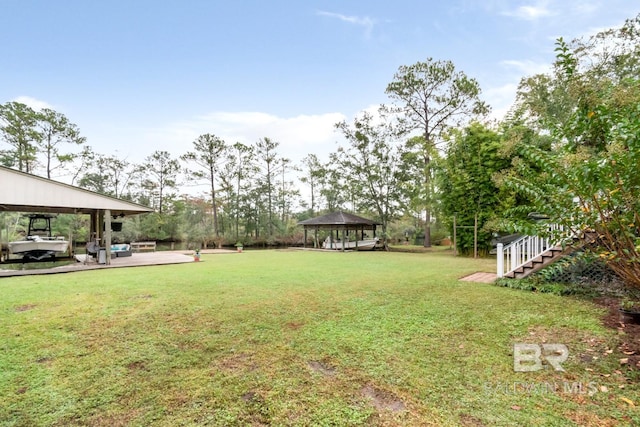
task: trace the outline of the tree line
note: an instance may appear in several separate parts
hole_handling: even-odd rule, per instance
[[[71,174],[71,184],[100,193],[132,201],[155,208],[157,213],[143,220],[157,224],[139,231],[145,238],[198,241],[205,245],[243,240],[290,241],[300,237],[296,227],[297,221],[317,214],[341,209],[371,216],[380,221],[382,237],[390,237],[389,226],[403,217],[408,224],[403,233],[419,234],[424,229],[424,245],[431,246],[432,209],[435,187],[430,159],[437,152],[436,141],[461,118],[489,111],[479,99],[479,84],[456,69],[451,61],[437,61],[430,58],[411,67],[401,67],[387,88],[391,97],[403,102],[404,106],[380,106],[378,114],[361,113],[352,123],[336,123],[336,129],[344,136],[346,144],[330,154],[328,162],[323,163],[316,154],[308,154],[299,165],[280,154],[278,142],[266,136],[252,144],[229,143],[213,133],[201,134],[192,144],[191,150],[175,159],[165,150],[152,153],[139,165],[116,156],[96,153],[79,133],[78,127],[61,114],[47,109],[36,111],[19,102],[8,102],[0,107],[0,132],[6,148],[0,151],[0,163],[30,173],[46,172],[48,178],[54,172]],[[180,195],[180,185],[204,185],[208,188],[204,197]],[[82,146],[81,151],[64,150],[64,144]],[[301,197],[300,185],[306,186],[307,199]],[[408,137],[417,128],[422,134],[418,137]],[[57,118],[55,127],[49,117]]]
[[[638,152],[640,130],[639,36],[640,17],[628,20],[623,27],[567,42],[561,38],[556,41],[556,58],[551,72],[522,78],[515,102],[507,116],[499,122],[486,120],[490,107],[482,102],[480,85],[449,61],[430,59],[399,68],[385,89],[391,104],[381,106],[376,114],[363,112],[351,121],[335,124],[344,141],[323,163],[316,154],[308,154],[299,165],[279,153],[279,143],[266,136],[251,144],[231,143],[210,132],[199,136],[185,154],[175,159],[166,151],[155,151],[139,166],[118,158],[95,153],[79,133],[78,127],[58,113],[50,110],[34,111],[22,104],[10,102],[0,106],[0,134],[4,148],[0,153],[2,164],[28,172],[71,170],[73,183],[91,190],[155,207],[157,213],[130,221],[130,228],[146,238],[184,240],[202,245],[258,241],[268,244],[300,242],[301,234],[296,221],[339,209],[369,216],[379,221],[384,239],[419,239],[427,247],[453,233],[453,223],[469,226],[478,218],[480,251],[488,252],[497,233],[534,231],[541,215],[576,231],[595,230],[598,254],[621,272],[638,265],[640,246]],[[458,232],[458,248],[463,254],[472,251],[473,231],[461,228]],[[206,195],[198,197],[180,195],[180,185],[206,184]],[[64,153],[63,144],[83,145],[79,154]]]

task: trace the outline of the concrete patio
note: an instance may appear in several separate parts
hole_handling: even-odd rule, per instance
[[[110,265],[98,264],[94,258],[90,257],[85,262],[85,254],[76,255],[77,262],[70,264],[52,268],[19,270],[15,269],[10,270],[2,269],[3,265],[0,265],[0,277],[25,276],[31,275],[54,274],[100,269],[142,266],[164,265],[171,264],[178,264],[194,262],[194,251],[160,251],[156,252],[138,252],[129,257],[125,257],[113,258]],[[200,252],[202,254],[226,254],[237,253],[237,251],[220,249],[207,249]]]

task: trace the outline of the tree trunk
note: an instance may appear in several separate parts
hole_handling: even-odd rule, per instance
[[[429,208],[426,209],[425,223],[424,234],[425,232],[424,243],[424,247],[427,248],[431,247],[431,235],[430,231],[431,213]]]
[[[429,139],[426,139],[427,143],[424,160],[425,164],[425,191],[426,195],[425,206],[425,217],[424,242],[423,244],[425,248],[431,248],[431,235],[430,231],[431,215],[431,209],[429,201],[431,197],[430,180],[430,157],[429,153],[430,147]],[[428,138],[428,132],[425,137]]]

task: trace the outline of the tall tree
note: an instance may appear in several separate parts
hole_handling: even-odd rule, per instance
[[[105,155],[94,153],[92,150],[88,149],[82,152],[80,158],[83,163],[89,163],[78,181],[78,186],[103,194],[118,198],[133,198],[130,188],[139,172],[139,168],[126,160],[120,158],[115,155]]]
[[[86,139],[80,135],[79,128],[68,120],[66,116],[51,109],[45,108],[37,113],[37,121],[41,136],[41,144],[45,158],[46,170],[47,178],[51,178],[51,172],[56,169],[64,166],[73,160],[75,156],[69,153],[62,153],[59,146],[64,143],[79,145],[86,143]],[[54,166],[53,161],[59,163]]]
[[[304,172],[304,176],[299,177],[300,181],[308,186],[310,191],[310,203],[309,207],[311,211],[311,215],[315,215],[317,204],[316,198],[320,180],[324,174],[323,167],[316,154],[308,154],[302,161],[302,166],[301,170]]]
[[[493,180],[494,175],[510,167],[510,160],[501,155],[500,150],[502,143],[500,136],[495,132],[478,123],[473,123],[462,131],[454,131],[447,148],[446,158],[438,162],[438,181],[441,192],[442,212],[452,227],[452,219],[455,214],[458,225],[471,226],[477,215],[479,228],[478,239],[478,248],[482,251],[489,251],[491,247],[492,230],[485,226],[500,215],[504,208],[502,204],[507,195],[501,192]],[[462,253],[470,254],[474,247],[474,234],[471,228],[458,229],[457,249]]]
[[[194,177],[198,179],[205,179],[209,186],[213,216],[213,230],[216,237],[220,237],[220,232],[218,218],[218,201],[216,195],[216,184],[221,166],[225,158],[224,154],[228,147],[224,140],[212,134],[202,134],[193,143],[194,151],[188,152],[182,156],[182,160],[195,163],[200,168],[193,172]],[[217,243],[221,245],[221,240]]]
[[[441,140],[443,133],[452,126],[458,125],[461,121],[473,116],[488,113],[488,108],[479,98],[481,91],[477,81],[456,70],[452,61],[437,61],[429,58],[424,62],[418,62],[409,66],[401,66],[395,74],[393,80],[386,88],[387,95],[398,104],[393,110],[405,113],[405,127],[414,130],[420,130],[424,138],[421,150],[425,167],[424,184],[425,236],[424,247],[431,246],[430,232],[432,195],[430,191],[431,174],[430,169],[431,158],[437,142]]]
[[[421,134],[410,138],[406,141],[402,160],[408,170],[408,181],[404,184],[406,185],[409,198],[407,209],[411,212],[411,217],[417,219],[421,218],[424,207],[424,200],[426,200],[427,194],[433,194],[436,188],[434,180],[430,177],[429,181],[430,185],[427,192],[424,178],[427,173],[431,173],[431,168],[427,168],[424,162],[425,157],[421,151],[415,147],[424,147],[424,138]],[[435,148],[429,157],[430,161],[437,161],[441,155]],[[436,206],[432,204],[432,210]],[[419,226],[414,229],[419,229]]]
[[[42,138],[36,127],[38,118],[37,113],[32,109],[26,105],[18,102],[9,102],[4,104],[0,105],[0,135],[5,142],[12,148],[3,152],[3,162],[8,166],[17,167],[20,171],[32,173],[36,162],[36,158],[37,148]]]
[[[75,164],[71,178],[71,185],[75,185],[76,181],[81,178],[94,163],[96,156],[96,154],[90,146],[84,146],[79,154],[74,158]]]
[[[187,241],[187,249],[196,249],[206,247],[210,235],[208,227],[210,223],[207,219],[207,212],[209,209],[209,204],[206,200],[198,198],[186,198],[184,202],[185,208],[182,212],[182,219],[181,223],[183,227],[183,234]]]
[[[319,170],[319,191],[320,199],[319,206],[322,206],[322,199],[324,199],[324,207],[327,211],[332,212],[342,209],[350,198],[348,185],[345,182],[345,172],[339,166],[339,159],[335,154],[337,153],[332,153],[330,157],[330,161]]]
[[[250,184],[246,182],[248,177],[250,177],[256,173],[256,167],[254,163],[254,151],[253,147],[237,142],[233,146],[229,153],[229,161],[226,163],[233,166],[231,170],[235,181],[234,185],[233,210],[234,219],[235,239],[238,240],[240,236],[239,228],[241,216],[249,217],[246,212],[247,202],[249,195]]]
[[[292,164],[291,160],[287,158],[281,158],[279,162],[280,169],[278,187],[278,192],[280,215],[280,220],[283,225],[288,222],[291,208],[295,201],[295,198],[299,196],[299,191],[295,187],[294,182],[288,178],[288,173],[292,172],[299,171],[298,167]]]
[[[267,137],[260,139],[255,146],[256,161],[260,170],[260,178],[264,192],[267,197],[267,204],[266,208],[268,217],[267,230],[269,237],[274,236],[274,220],[273,216],[274,210],[274,205],[273,200],[275,189],[276,177],[282,166],[276,150],[279,145],[279,143]]]
[[[175,189],[177,185],[177,176],[181,169],[178,161],[171,157],[170,153],[166,151],[156,151],[145,159],[146,163],[141,167],[147,177],[147,185],[152,187],[157,198],[157,205],[158,211],[161,215],[164,210],[165,199],[167,196],[167,191],[171,189]]]
[[[381,223],[382,233],[386,244],[388,224],[396,218],[398,213],[406,203],[407,195],[404,183],[407,181],[406,170],[402,162],[402,153],[396,140],[396,136],[386,122],[375,124],[372,114],[364,113],[361,117],[357,117],[351,126],[344,121],[335,126],[344,134],[349,146],[339,148],[336,158],[340,161],[341,167],[348,172],[349,185],[360,203],[366,204],[375,211]]]

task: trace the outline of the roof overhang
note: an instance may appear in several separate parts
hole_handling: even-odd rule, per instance
[[[152,208],[100,194],[84,189],[0,166],[0,211],[90,214],[99,211],[109,210],[112,216],[122,216],[153,212]]]

